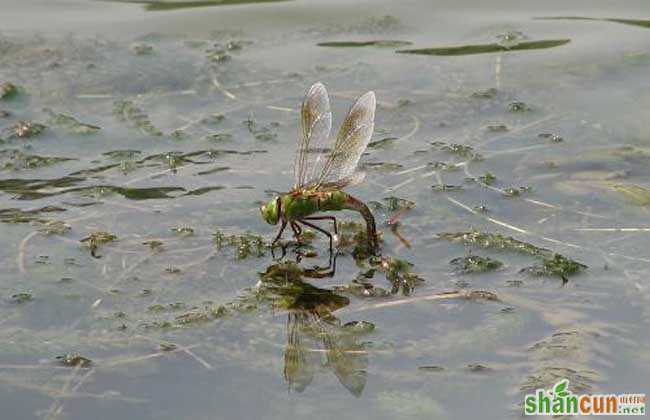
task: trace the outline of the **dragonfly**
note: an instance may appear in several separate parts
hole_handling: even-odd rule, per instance
[[[328,94],[324,85],[319,82],[311,86],[303,101],[301,109],[301,129],[294,160],[294,186],[289,192],[278,195],[261,207],[262,218],[271,225],[281,224],[280,229],[272,244],[272,248],[279,241],[286,227],[290,226],[299,244],[303,225],[325,234],[329,239],[330,256],[333,248],[333,235],[313,222],[327,220],[333,223],[334,236],[338,235],[336,217],[320,213],[344,210],[357,211],[365,219],[368,251],[374,254],[379,250],[374,216],[366,204],[342,190],[347,187],[361,183],[365,177],[365,172],[357,170],[358,163],[373,134],[376,100],[374,92],[369,91],[358,98],[348,112],[335,139],[330,137],[332,116]]]

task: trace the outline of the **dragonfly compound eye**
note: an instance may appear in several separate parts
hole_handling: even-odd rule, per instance
[[[262,205],[260,209],[262,217],[267,223],[274,225],[278,223],[278,216],[276,200],[272,200],[272,201],[263,206]]]

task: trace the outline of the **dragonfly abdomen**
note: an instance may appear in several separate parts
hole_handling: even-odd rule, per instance
[[[375,254],[378,250],[378,242],[376,230],[376,225],[374,217],[366,204],[350,195],[346,194],[346,200],[343,208],[359,212],[366,222],[368,248]]]

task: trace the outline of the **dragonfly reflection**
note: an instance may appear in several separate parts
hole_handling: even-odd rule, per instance
[[[318,278],[330,276],[334,273],[330,267],[324,268],[304,269],[289,261],[269,266],[261,276],[262,287],[271,287],[277,296],[276,307],[287,311],[286,340],[284,355],[284,378],[290,391],[303,392],[312,382],[317,372],[325,370],[333,373],[344,387],[352,394],[359,397],[365,388],[367,377],[368,356],[363,344],[358,341],[358,333],[349,327],[355,323],[343,324],[332,312],[349,305],[349,299],[326,289],[319,288],[302,280],[306,278]]]

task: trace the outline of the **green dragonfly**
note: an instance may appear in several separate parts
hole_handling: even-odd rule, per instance
[[[328,94],[322,83],[316,83],[310,88],[303,101],[301,112],[301,129],[298,147],[295,154],[294,169],[295,184],[292,190],[275,197],[261,207],[262,218],[269,224],[275,225],[281,222],[281,228],[273,242],[272,247],[280,238],[287,225],[293,229],[295,239],[300,240],[302,229],[300,225],[307,226],[323,233],[329,237],[331,253],[333,238],[330,232],[312,223],[318,220],[332,220],[334,229],[334,235],[338,235],[336,217],[317,215],[322,212],[349,210],[358,211],[365,220],[367,231],[367,247],[370,252],[376,253],[378,249],[375,220],[370,210],[363,202],[344,192],[343,188],[360,183],[365,178],[365,173],[357,170],[358,163],[372,136],[373,131],[376,100],[374,92],[370,91],[359,97],[350,109],[335,139],[330,139],[332,119]]]

